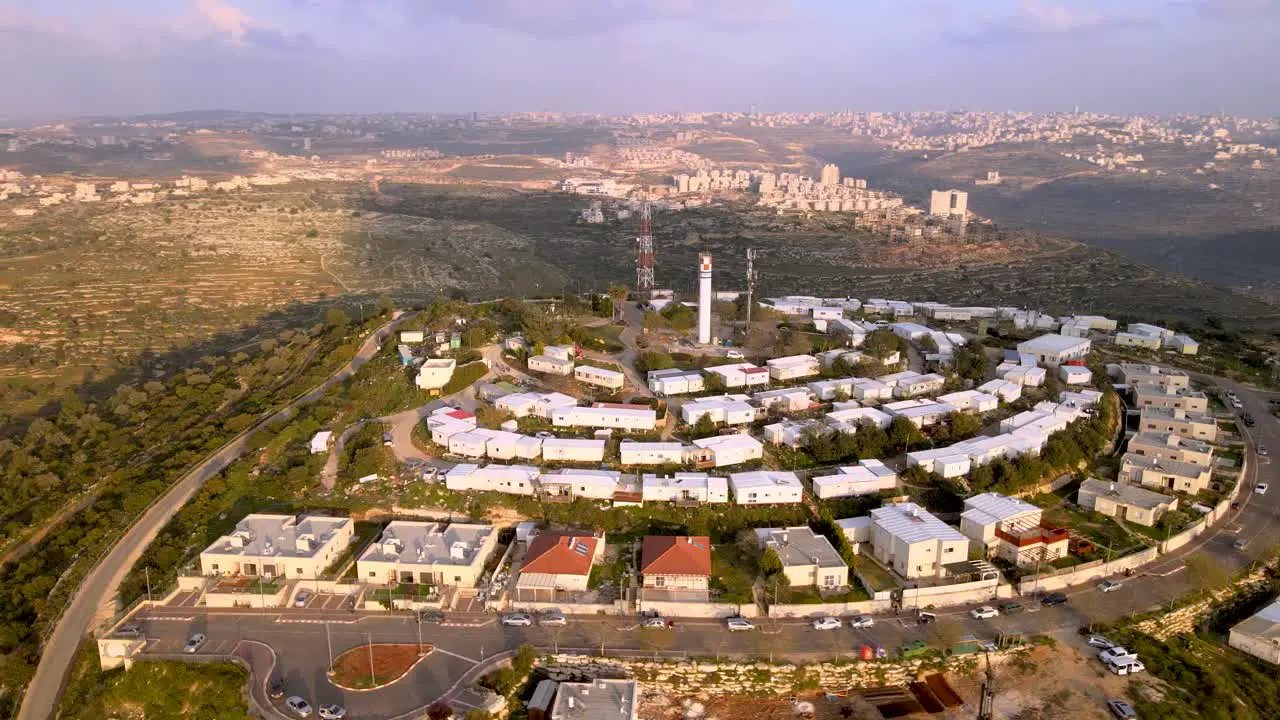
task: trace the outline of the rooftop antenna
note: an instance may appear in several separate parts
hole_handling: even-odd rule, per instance
[[[647,196],[642,204],[641,215],[640,232],[637,238],[636,281],[637,292],[644,303],[651,294],[655,286],[655,260],[652,231],[651,204]]]
[[[754,266],[755,253],[754,248],[748,248],[746,252],[747,258],[747,269],[746,273],[747,291],[746,322],[749,330],[751,320],[752,309],[753,303],[754,287],[757,276]]]

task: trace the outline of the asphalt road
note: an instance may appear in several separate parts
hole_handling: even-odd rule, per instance
[[[132,525],[84,579],[41,650],[40,660],[33,678],[26,691],[18,715],[19,720],[42,720],[53,717],[64,683],[80,644],[101,608],[113,602],[120,583],[146,547],[173,516],[209,478],[215,476],[243,453],[250,435],[265,424],[291,418],[298,408],[318,400],[331,386],[346,379],[377,352],[385,340],[408,315],[404,315],[381,327],[367,338],[354,358],[319,385],[294,400],[275,414],[244,431],[183,476]]]

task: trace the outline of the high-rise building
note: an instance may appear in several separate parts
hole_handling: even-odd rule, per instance
[[[840,169],[834,164],[827,164],[822,169],[820,177],[821,184],[826,185],[838,185],[840,181]]]
[[[963,219],[967,216],[967,192],[952,189],[943,191],[931,191],[930,216]]]
[[[699,294],[698,317],[698,342],[705,345],[711,343],[711,304],[714,299],[712,288],[712,259],[710,254],[701,254],[699,260]]]

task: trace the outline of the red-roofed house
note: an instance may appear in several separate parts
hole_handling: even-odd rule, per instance
[[[641,554],[641,571],[644,588],[672,590],[688,590],[707,591],[712,570],[711,559],[711,546],[708,536],[646,536],[643,540]]]
[[[530,540],[516,583],[517,599],[553,601],[555,591],[568,591],[585,592],[588,588],[588,580],[592,566],[602,558],[605,546],[604,537],[585,533],[581,534],[542,532]]]

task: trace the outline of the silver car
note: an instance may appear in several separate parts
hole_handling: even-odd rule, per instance
[[[291,696],[285,700],[286,707],[296,716],[302,718],[309,718],[312,714],[312,708],[306,700],[298,696]]]
[[[749,620],[739,617],[735,617],[727,619],[727,628],[731,631],[747,631],[752,630],[756,627]]]
[[[203,646],[207,640],[207,636],[202,633],[197,633],[192,635],[183,647],[183,653],[189,654],[193,654],[197,652],[201,646]]]
[[[513,613],[505,615],[501,618],[502,625],[507,626],[527,627],[532,625],[533,621],[530,615],[523,613]]]
[[[541,616],[538,621],[538,625],[549,626],[567,626],[567,617],[563,614],[559,612],[550,612]]]
[[[869,628],[874,626],[874,618],[869,615],[860,615],[853,618],[849,621],[849,626],[852,628]]]

